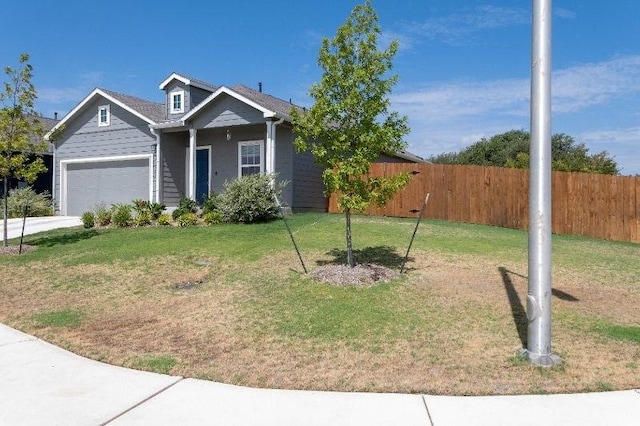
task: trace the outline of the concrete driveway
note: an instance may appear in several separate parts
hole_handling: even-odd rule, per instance
[[[78,226],[83,226],[79,216],[50,216],[48,217],[28,217],[25,226],[25,235],[61,228],[66,228]],[[8,238],[18,238],[21,234],[23,223],[22,218],[8,219]],[[0,239],[4,239],[4,229],[0,218]]]

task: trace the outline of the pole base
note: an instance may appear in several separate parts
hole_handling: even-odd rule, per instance
[[[552,354],[539,354],[533,353],[525,349],[521,349],[518,351],[518,355],[528,360],[531,364],[544,367],[551,367],[562,364],[562,360],[559,356]]]

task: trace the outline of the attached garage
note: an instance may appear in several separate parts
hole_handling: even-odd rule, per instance
[[[108,206],[115,203],[130,203],[135,199],[152,200],[152,156],[148,155],[135,156],[67,160],[61,161],[62,189],[62,214],[78,216],[87,211],[92,210],[99,203],[103,203]]]

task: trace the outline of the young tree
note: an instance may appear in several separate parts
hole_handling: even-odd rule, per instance
[[[387,97],[397,80],[397,76],[386,76],[392,65],[392,60],[398,48],[397,40],[384,50],[378,50],[378,38],[381,32],[375,11],[368,0],[363,4],[355,7],[345,23],[339,28],[335,37],[331,40],[324,37],[317,61],[324,72],[321,81],[313,85],[309,93],[316,103],[306,112],[292,111],[294,132],[298,135],[294,143],[299,151],[310,150],[318,164],[325,168],[323,178],[327,194],[339,193],[338,207],[345,213],[346,226],[347,262],[350,267],[356,266],[353,256],[351,226],[351,212],[362,212],[369,204],[384,205],[394,193],[408,182],[409,176],[405,174],[383,178],[367,178],[370,164],[382,154],[398,152],[406,146],[403,137],[409,130],[406,117],[401,117],[395,112],[388,112],[389,102]]]
[[[8,80],[4,84],[4,89],[0,94],[1,107],[0,112],[0,178],[3,182],[4,194],[3,210],[4,214],[4,247],[8,245],[7,227],[8,215],[8,189],[9,179],[20,179],[32,183],[46,168],[40,154],[47,150],[47,143],[43,140],[44,131],[38,119],[39,116],[34,109],[34,103],[37,96],[35,88],[31,82],[32,76],[32,67],[29,63],[29,54],[22,54],[19,59],[21,69],[14,69],[8,66],[4,69]]]

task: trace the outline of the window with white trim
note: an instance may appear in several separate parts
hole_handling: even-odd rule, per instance
[[[181,91],[175,91],[171,92],[169,97],[170,105],[170,114],[184,113],[184,91],[180,90]]]
[[[238,149],[238,171],[239,177],[255,174],[259,174],[264,172],[264,146],[263,141],[247,141],[243,142],[239,142]]]
[[[110,124],[110,105],[104,105],[98,107],[98,126],[100,127],[105,126],[109,126]]]

